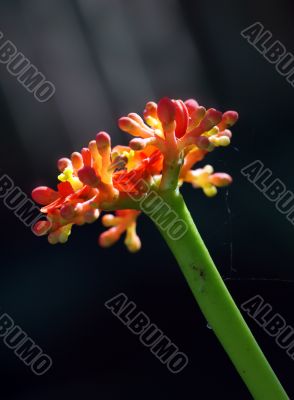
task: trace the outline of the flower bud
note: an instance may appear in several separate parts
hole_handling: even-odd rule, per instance
[[[221,121],[222,117],[222,113],[221,112],[216,110],[212,108],[208,110],[207,111],[203,119],[200,124],[201,129],[204,131],[208,131],[210,130]]]
[[[101,234],[99,238],[99,244],[103,247],[108,247],[112,246],[115,242],[119,240],[120,237],[120,233],[116,226],[111,228]]]
[[[177,137],[179,138],[183,136],[186,132],[188,125],[189,120],[189,116],[188,111],[186,106],[183,102],[182,100],[173,100],[175,108],[175,113],[176,127],[175,132]]]
[[[89,149],[85,147],[86,148],[82,148],[81,153],[83,160],[83,165],[89,167],[93,166],[92,165],[92,160],[91,153]]]
[[[210,141],[208,137],[206,136],[201,135],[195,139],[195,142],[198,148],[202,150],[210,151],[213,150],[214,146]]]
[[[59,159],[57,163],[57,167],[60,172],[63,172],[64,170],[65,169],[72,166],[71,161],[70,159],[64,157],[64,158]]]
[[[219,172],[220,173],[215,173],[210,176],[209,179],[210,183],[218,187],[221,187],[226,186],[232,183],[232,177],[229,175],[228,174]]]
[[[199,106],[198,102],[194,99],[189,99],[184,102],[189,114],[190,117],[199,107]]]
[[[98,219],[99,215],[99,210],[97,209],[88,209],[84,214],[84,219],[86,223],[92,223],[96,221]]]
[[[97,187],[99,184],[101,180],[100,179],[96,174],[94,169],[92,167],[86,166],[84,167],[78,171],[78,176],[81,181],[82,182],[86,185],[93,187]]]
[[[137,234],[131,229],[130,228],[127,230],[127,234],[124,242],[130,252],[134,253],[140,250],[141,248],[141,241]]]
[[[73,168],[76,170],[78,170],[82,168],[83,166],[83,159],[82,155],[78,152],[73,152],[71,156],[71,160]]]
[[[50,188],[45,186],[41,186],[36,188],[32,191],[32,197],[35,202],[41,205],[47,205],[53,202],[58,199],[59,195],[58,192],[57,192]]]
[[[99,151],[110,147],[111,145],[111,140],[109,135],[105,132],[101,131],[96,136],[96,141],[97,147]]]
[[[34,225],[32,229],[35,235],[38,236],[42,236],[47,234],[50,229],[52,225],[50,221],[46,220],[38,220]]]
[[[134,138],[136,139],[132,139],[129,143],[130,148],[133,150],[138,151],[144,149],[146,146],[146,141],[143,140],[145,139],[138,138]]]
[[[218,126],[219,126],[220,130],[223,130],[232,126],[237,122],[238,118],[238,113],[234,111],[228,111],[223,114],[222,119]]]
[[[67,220],[71,220],[75,215],[75,210],[74,205],[73,205],[70,203],[66,203],[61,207],[60,212],[61,217]]]
[[[160,100],[157,107],[157,111],[158,117],[160,120],[163,126],[166,126],[173,122],[175,119],[176,114],[176,110],[174,102],[170,99],[166,97]]]
[[[203,189],[203,191],[207,197],[214,197],[217,193],[217,188],[215,186],[211,185],[212,186],[205,186]]]
[[[151,102],[147,102],[147,103],[143,112],[143,113],[145,120],[149,117],[151,117],[157,119],[157,104],[155,102],[149,101]]]
[[[117,220],[117,216],[116,218],[113,214],[105,214],[102,218],[102,224],[106,227],[110,227],[115,225]]]

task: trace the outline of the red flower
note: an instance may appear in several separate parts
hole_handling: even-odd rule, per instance
[[[166,97],[157,102],[147,102],[144,112],[144,120],[135,112],[119,119],[119,128],[135,137],[130,141],[129,146],[117,146],[112,149],[110,136],[105,132],[99,132],[89,145],[78,152],[73,152],[70,158],[63,158],[58,161],[58,168],[61,173],[58,178],[62,182],[57,185],[57,190],[42,186],[32,191],[32,198],[42,206],[41,211],[48,216],[46,221],[38,221],[34,228],[35,233],[40,236],[48,233],[48,239],[50,243],[66,242],[73,226],[91,223],[97,219],[101,210],[116,210],[115,217],[109,214],[103,217],[103,224],[111,228],[100,236],[101,246],[108,246],[118,240],[122,233],[126,232],[125,243],[130,251],[137,251],[141,245],[135,230],[137,218],[141,211],[136,210],[119,210],[120,203],[125,207],[130,204],[137,208],[131,201],[140,201],[141,195],[147,193],[151,186],[157,190],[175,189],[176,185],[180,186],[183,182],[190,182],[194,187],[201,188],[208,197],[217,193],[217,188],[231,183],[231,177],[224,173],[214,173],[211,166],[192,170],[193,165],[204,158],[208,153],[220,146],[227,146],[230,142],[232,134],[229,129],[237,120],[238,114],[233,111],[222,113],[212,108],[207,110],[192,99],[186,101],[170,99]],[[126,202],[128,195],[130,202]]]

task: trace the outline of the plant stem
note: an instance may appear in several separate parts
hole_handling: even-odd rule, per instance
[[[231,296],[215,266],[203,241],[179,192],[170,191],[160,193],[161,196],[172,209],[187,225],[188,229],[182,238],[175,240],[170,237],[167,230],[157,225],[163,237],[177,260],[195,298],[206,319],[221,343],[250,392],[255,400],[285,400],[289,398],[268,362],[263,354]]]

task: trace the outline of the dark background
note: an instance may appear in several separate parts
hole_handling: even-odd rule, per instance
[[[0,31],[57,87],[54,97],[46,103],[39,103],[7,71],[4,64],[0,66],[1,173],[6,172],[28,195],[36,185],[54,186],[56,182],[56,160],[87,144],[100,129],[110,132],[114,144],[127,143],[129,138],[116,127],[116,118],[129,112],[142,112],[146,101],[168,96],[183,99],[195,97],[203,106],[237,110],[241,118],[233,130],[234,137],[231,148],[215,150],[205,161],[233,175],[234,184],[211,200],[189,186],[183,189],[189,208],[219,269],[227,283],[238,305],[256,294],[260,295],[293,326],[293,227],[259,191],[242,176],[240,169],[258,158],[293,192],[293,108],[294,88],[239,33],[258,20],[293,53],[293,1],[266,1],[88,0],[0,0]],[[98,248],[96,237],[103,229],[100,222],[75,229],[66,245],[50,246],[44,238],[37,238],[0,202],[1,228],[0,303],[2,312],[7,312],[53,360],[53,366],[45,376],[37,377],[1,341],[0,346],[0,397],[4,399],[152,399],[189,398],[213,399],[217,397],[242,400],[251,398],[227,357],[203,318],[171,253],[150,221],[140,216],[138,229],[143,243],[142,251],[134,255],[128,253],[121,242],[109,250]],[[123,291],[190,359],[188,366],[178,375],[171,374],[129,330],[104,307],[104,301]],[[245,317],[258,341],[290,396],[294,395],[293,372],[294,362],[251,318]]]

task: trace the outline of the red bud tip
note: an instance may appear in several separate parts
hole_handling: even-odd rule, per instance
[[[41,205],[47,205],[53,202],[59,198],[59,193],[50,188],[45,186],[41,186],[36,188],[32,191],[32,197],[35,202]]]
[[[223,114],[222,122],[225,121],[223,122],[227,125],[224,127],[229,128],[235,124],[237,122],[238,118],[238,113],[234,111],[228,111]]]
[[[120,234],[117,228],[115,227],[113,227],[109,229],[101,234],[99,238],[99,242],[100,246],[104,247],[108,247],[112,246],[120,237]]]
[[[144,122],[140,116],[136,113],[129,113],[128,116],[130,118],[136,122],[140,125],[143,126],[144,124]]]
[[[232,177],[229,175],[225,173],[213,173],[209,178],[210,183],[218,187],[221,187],[226,186],[232,183]]]
[[[148,102],[145,107],[144,111],[143,112],[144,118],[153,117],[153,118],[157,118],[157,104],[154,102]]]
[[[37,221],[33,227],[32,229],[35,235],[40,236],[46,235],[50,229],[52,225],[48,220],[44,220],[40,221]]]
[[[105,132],[101,131],[96,136],[96,141],[98,149],[102,149],[108,147],[110,147],[111,143],[111,140],[109,135]]]
[[[67,167],[71,167],[72,163],[71,165],[71,160],[67,158],[64,157],[64,158],[59,159],[57,163],[57,167],[60,172],[63,172]]]
[[[121,117],[118,121],[118,125],[120,129],[126,132],[131,133],[135,133],[138,128],[139,128],[139,124],[135,122],[135,121],[128,117]]]
[[[208,110],[207,111],[203,119],[200,124],[201,128],[205,131],[207,131],[211,129],[216,125],[222,120],[222,114],[221,112],[216,110],[212,108]]]
[[[100,178],[96,175],[95,171],[92,167],[86,166],[84,167],[78,171],[78,176],[82,183],[83,183],[86,185],[93,187],[97,187],[100,182]]]
[[[92,163],[92,159],[90,150],[87,148],[82,148],[81,153],[83,160],[84,167],[85,166],[91,167]]]
[[[175,113],[176,127],[175,132],[177,137],[179,138],[183,136],[186,132],[188,125],[189,119],[189,115],[188,110],[186,106],[183,102],[182,100],[173,100],[173,101],[175,108]]]
[[[145,148],[146,146],[146,144],[144,140],[139,138],[132,139],[129,143],[130,148],[135,151],[139,151]]]
[[[74,169],[78,170],[83,167],[83,159],[82,155],[78,152],[73,152],[71,156],[71,161]]]
[[[163,125],[168,125],[175,120],[176,111],[174,102],[170,99],[166,97],[160,100],[157,107],[157,113],[158,117]]]
[[[137,121],[132,118],[128,117],[121,117],[118,121],[119,128],[124,131],[134,136],[139,136],[143,138],[147,138],[151,136],[152,136],[151,130],[146,126],[144,126],[143,122],[142,124],[137,122]]]
[[[185,105],[187,109],[190,116],[199,108],[199,106],[198,102],[194,99],[189,99],[185,101]]]
[[[73,205],[69,203],[64,205],[63,205],[60,210],[60,214],[62,217],[63,218],[67,220],[71,220],[75,215],[75,210]]]

